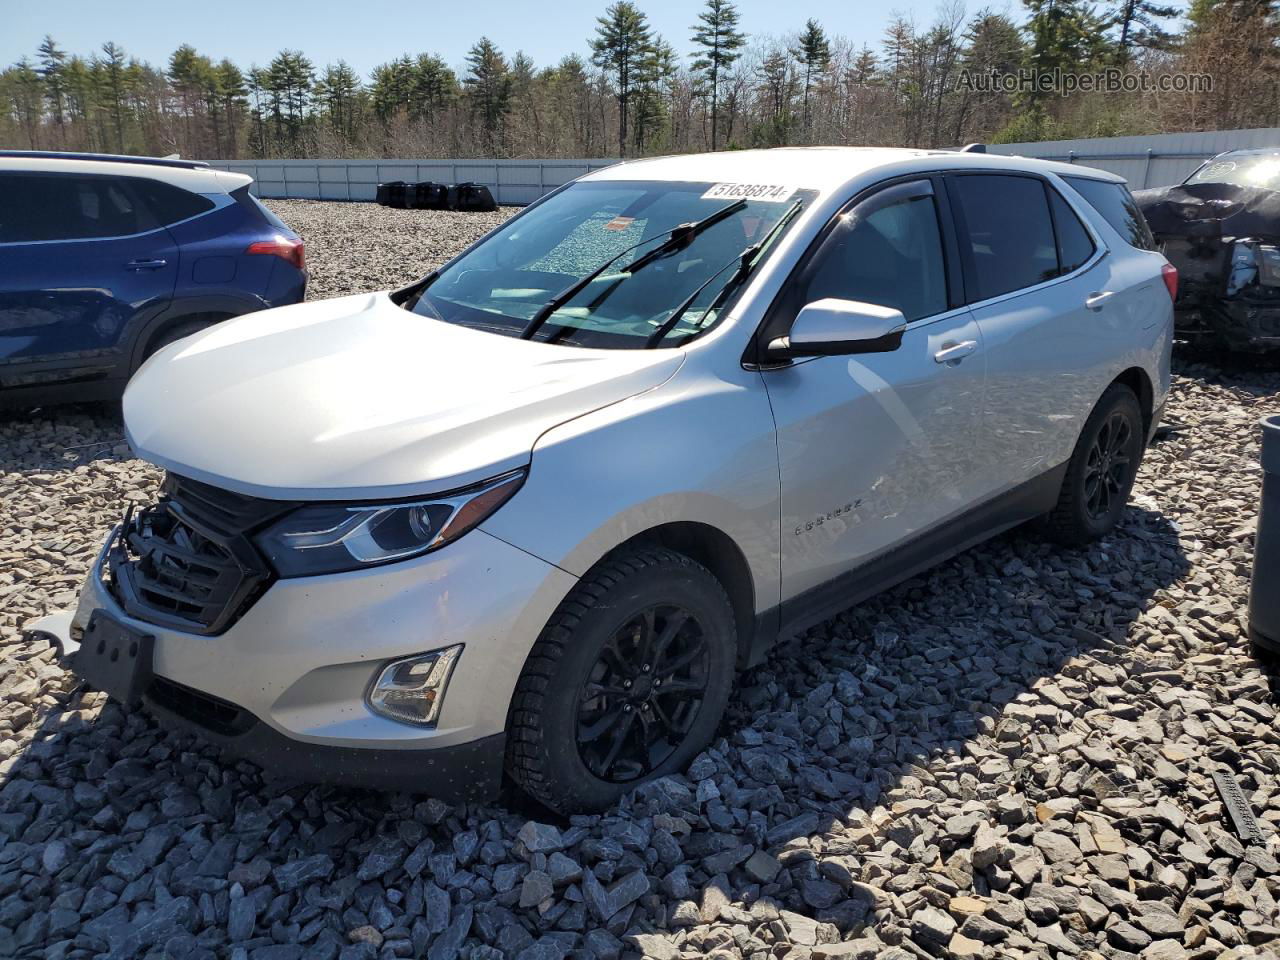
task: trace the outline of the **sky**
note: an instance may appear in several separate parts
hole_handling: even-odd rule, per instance
[[[373,67],[405,53],[438,52],[450,66],[461,67],[468,47],[485,34],[509,57],[521,49],[542,67],[571,52],[588,55],[587,41],[609,0],[462,0],[456,3],[426,0],[214,0],[0,0],[0,66],[10,65],[25,55],[33,57],[44,35],[50,33],[64,50],[87,56],[111,39],[133,56],[162,68],[175,48],[186,41],[216,61],[225,55],[243,67],[266,64],[281,48],[301,49],[318,69],[343,58],[366,79]],[[784,35],[798,31],[811,16],[831,33],[876,46],[894,12],[913,17],[921,24],[931,21],[939,0],[808,0],[795,6],[778,0],[737,0],[742,29],[751,34]],[[702,0],[636,0],[654,28],[685,55],[690,49],[688,37]],[[982,6],[1017,14],[1021,7],[1015,0],[969,1],[970,13]]]

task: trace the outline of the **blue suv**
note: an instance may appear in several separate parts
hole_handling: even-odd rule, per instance
[[[0,404],[118,398],[131,374],[157,349],[218,321],[254,311],[303,301],[307,281],[302,240],[249,192],[251,178],[191,161],[103,155],[0,150]]]

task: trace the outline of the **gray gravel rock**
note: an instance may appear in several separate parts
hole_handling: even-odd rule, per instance
[[[1245,643],[1245,614],[1259,482],[1256,418],[1276,409],[1280,373],[1182,363],[1166,418],[1184,426],[1148,451],[1132,503],[1115,534],[1081,551],[1050,547],[1029,531],[1012,531],[790,640],[741,678],[720,736],[680,774],[640,789],[605,814],[544,823],[535,812],[281,782],[76,684],[47,644],[20,633],[27,620],[71,603],[107,531],[126,506],[154,499],[161,471],[131,457],[117,414],[94,406],[0,413],[0,957],[357,958],[427,956],[434,960],[619,960],[624,955],[742,960],[950,956],[1171,960],[1274,956],[1280,933],[1280,744],[1273,687]],[[290,200],[272,204],[306,239],[315,298],[396,285],[420,275],[509,214],[443,214]],[[1231,769],[1264,831],[1264,843],[1244,846],[1227,825],[1211,774]]]

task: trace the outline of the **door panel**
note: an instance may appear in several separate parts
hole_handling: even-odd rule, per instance
[[[976,441],[980,432],[985,363],[980,330],[965,309],[910,326],[899,349],[888,353],[814,359],[764,373],[777,427],[781,478],[782,586],[784,601],[832,579],[885,549],[910,538],[971,505],[980,458]],[[939,352],[973,342],[972,354],[943,363],[934,358]]]
[[[178,250],[162,228],[139,237],[7,245],[0,248],[0,361],[46,362],[76,366],[87,361],[95,364],[119,359],[122,338],[133,318],[171,299],[178,270]]]
[[[4,381],[8,385],[56,379],[58,369],[75,376],[105,372],[125,358],[121,348],[132,332],[131,324],[163,306],[172,296],[179,267],[179,250],[168,233],[159,225],[130,179],[94,175],[66,174],[0,173],[0,327],[0,363],[5,366]]]
[[[1069,460],[1085,419],[1114,373],[1115,358],[1121,355],[1132,338],[1126,338],[1122,301],[1112,297],[1098,310],[1086,308],[1087,299],[1112,287],[1110,266],[1105,257],[1091,268],[1038,289],[991,304],[974,306],[973,313],[982,331],[988,374],[984,438],[994,470],[987,483],[993,493],[1033,478]]]
[[[958,273],[945,250],[952,247],[945,214],[938,206],[932,178],[893,183],[859,199],[827,226],[817,250],[798,270],[765,328],[769,335],[785,335],[801,305],[830,297],[871,303],[900,310],[907,324],[900,346],[890,352],[816,358],[763,371],[777,426],[781,482],[782,594],[785,601],[833,579],[884,550],[913,537],[970,504],[980,457],[978,449],[985,377],[981,332],[966,308],[959,306]]]
[[[983,495],[995,495],[1056,468],[1069,460],[1084,422],[1101,393],[1122,366],[1117,366],[1133,342],[1129,284],[1115,274],[1116,258],[1053,184],[1032,175],[984,174],[950,176],[947,190],[955,202],[957,231],[969,278],[973,315],[981,329],[987,364],[987,385],[982,444],[987,452]]]

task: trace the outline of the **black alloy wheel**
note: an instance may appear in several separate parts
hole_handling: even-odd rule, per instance
[[[1084,476],[1086,508],[1091,518],[1100,521],[1111,515],[1116,499],[1126,498],[1131,483],[1132,459],[1130,452],[1133,435],[1131,422],[1124,411],[1116,410],[1111,413],[1098,433],[1087,457]]]
[[[1144,416],[1137,397],[1129,386],[1114,382],[1103,394],[1083,426],[1064,476],[1056,505],[1043,519],[1044,530],[1054,541],[1071,546],[1082,546],[1110,533],[1119,521],[1133,487],[1145,448]]]
[[[709,653],[704,631],[690,610],[671,604],[659,604],[630,619],[608,639],[582,688],[577,720],[577,746],[584,765],[599,779],[613,783],[627,783],[645,777],[671,757],[687,737],[700,711],[708,683]]]
[[[685,555],[656,544],[625,548],[605,558],[583,576],[552,615],[529,654],[514,691],[507,718],[506,771],[523,790],[544,805],[563,814],[603,810],[646,781],[680,771],[710,742],[725,711],[734,678],[738,644],[735,613],[723,585],[707,568]]]

